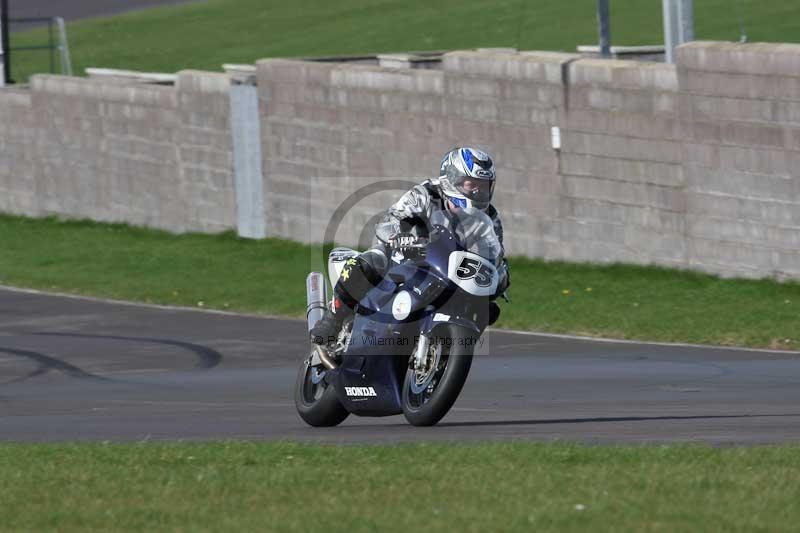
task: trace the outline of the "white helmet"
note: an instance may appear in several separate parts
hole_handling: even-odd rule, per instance
[[[495,182],[495,168],[491,157],[483,151],[469,147],[462,147],[453,150],[446,154],[441,164],[439,181],[442,192],[454,205],[463,208],[473,207],[484,210],[488,207],[492,199]]]

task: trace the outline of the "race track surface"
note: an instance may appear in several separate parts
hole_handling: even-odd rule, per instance
[[[800,356],[705,348],[619,344],[554,338],[493,331],[487,337],[489,355],[477,357],[460,400],[439,427],[413,428],[400,416],[378,419],[349,417],[341,427],[326,429],[307,428],[297,416],[290,396],[297,367],[307,347],[304,322],[143,307],[13,291],[0,290],[0,440],[21,441],[182,439],[292,439],[333,442],[393,442],[423,440],[565,439],[594,442],[702,441],[712,443],[756,443],[800,440]]]
[[[71,20],[112,15],[124,12],[160,6],[183,3],[196,0],[9,0],[9,13],[12,18],[52,17],[59,16],[67,20]],[[26,26],[20,24],[21,28]],[[20,28],[14,27],[12,30]]]

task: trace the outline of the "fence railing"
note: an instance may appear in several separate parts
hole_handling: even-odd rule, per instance
[[[10,55],[20,52],[49,51],[49,72],[54,73],[58,72],[65,75],[72,75],[72,66],[65,23],[63,17],[23,17],[21,18],[9,18],[9,24],[28,26],[42,26],[46,25],[47,29],[48,40],[46,44],[40,44],[16,46],[12,43],[8,51]]]

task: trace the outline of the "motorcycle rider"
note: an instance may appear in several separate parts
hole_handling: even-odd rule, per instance
[[[412,243],[413,237],[409,236],[408,230],[415,226],[427,227],[432,214],[438,210],[454,210],[471,207],[483,210],[493,221],[496,234],[502,246],[503,234],[502,225],[496,209],[491,203],[496,179],[494,163],[488,153],[472,147],[459,147],[448,152],[442,161],[438,178],[427,180],[408,191],[394,204],[376,225],[376,234],[372,248],[356,257],[348,259],[334,288],[333,309],[327,308],[323,316],[312,329],[310,333],[313,342],[320,345],[335,343],[345,319],[353,316],[355,306],[371,288],[378,284],[389,267],[392,256],[392,252]],[[504,257],[498,269],[501,278],[494,299],[504,293],[510,283],[507,261]],[[500,314],[495,303],[495,313]]]

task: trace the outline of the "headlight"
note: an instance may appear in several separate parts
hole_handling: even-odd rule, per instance
[[[395,319],[401,321],[406,319],[410,314],[412,306],[412,299],[410,293],[406,291],[401,291],[396,295],[392,305],[392,314]]]

